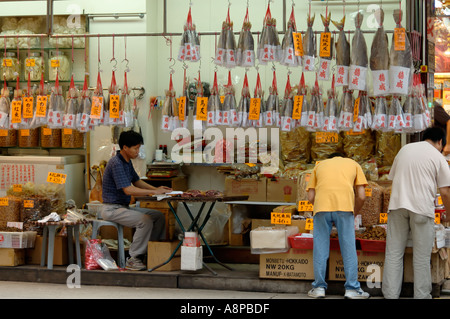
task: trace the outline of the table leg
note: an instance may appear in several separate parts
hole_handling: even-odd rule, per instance
[[[77,264],[80,268],[81,270],[81,255],[80,248],[79,231],[79,225],[74,225],[74,229],[75,245],[76,252]]]
[[[73,264],[73,226],[69,225],[66,226],[67,234],[68,248],[69,260],[69,264]]]
[[[40,265],[41,267],[45,266],[45,261],[48,236],[48,226],[44,226],[43,229],[42,247],[41,254],[41,260]]]
[[[53,269],[53,264],[54,248],[54,244],[56,229],[56,225],[49,225],[48,228],[49,232],[48,237],[48,249],[47,264],[47,268],[49,269]]]

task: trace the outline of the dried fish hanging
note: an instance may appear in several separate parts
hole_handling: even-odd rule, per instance
[[[48,102],[47,89],[47,85],[44,84],[44,72],[41,73],[41,78],[40,82],[35,99],[36,99],[36,104],[35,113],[32,124],[31,123],[32,128],[46,125],[48,120],[47,118]]]
[[[48,118],[48,124],[49,128],[53,129],[58,128],[63,128],[63,117],[66,107],[65,99],[62,94],[62,89],[59,84],[59,71],[57,70],[56,74],[56,78],[55,85],[52,90],[50,97],[49,105]]]
[[[231,125],[232,126],[237,125],[238,120],[236,106],[235,90],[232,84],[231,76],[231,72],[229,70],[228,75],[228,83],[224,87],[225,94],[223,106],[223,125],[229,126]]]
[[[277,86],[276,72],[273,68],[273,78],[272,85],[269,89],[269,95],[266,104],[266,108],[264,112],[264,124],[267,126],[280,126],[279,123],[280,116],[279,111],[279,100]]]
[[[241,97],[238,106],[237,110],[238,116],[238,126],[245,128],[249,126],[249,120],[248,118],[250,102],[251,97],[250,96],[250,92],[248,84],[247,72],[246,71],[244,78],[243,87],[241,91]]]
[[[315,70],[316,46],[316,41],[314,32],[312,28],[315,19],[315,15],[311,17],[311,0],[309,0],[309,12],[307,20],[307,29],[304,35],[302,40],[303,48],[303,52],[302,61],[303,71],[309,71],[314,72]]]
[[[187,105],[188,98],[187,95],[187,87],[188,81],[187,83],[186,71],[187,67],[184,63],[183,68],[184,72],[183,77],[183,89],[182,94],[179,99],[179,118],[181,127],[186,128],[188,127],[189,109]]]
[[[385,96],[381,96],[376,98],[372,124],[371,127],[372,130],[376,130],[385,131],[388,129],[388,106],[387,101]]]
[[[123,105],[120,104],[120,97],[117,86],[115,73],[116,69],[117,62],[115,58],[114,46],[115,42],[115,38],[114,35],[112,39],[113,45],[112,53],[114,53],[110,62],[116,62],[112,69],[111,83],[108,92],[108,96],[106,100],[105,106],[104,125],[123,125],[124,121],[123,116]]]
[[[367,47],[364,36],[361,30],[361,26],[363,21],[363,16],[359,11],[355,18],[355,25],[356,27],[354,35],[352,39],[351,48],[351,56],[349,74],[349,90],[359,90],[366,91],[366,80],[368,64],[368,60]]]
[[[422,110],[422,115],[424,123],[425,128],[431,126],[431,115],[429,110],[425,91],[425,87],[421,80],[420,74],[413,74],[416,79],[415,83],[413,87],[414,93],[414,97],[418,99],[418,103],[420,106]]]
[[[327,132],[337,132],[338,109],[337,96],[335,88],[335,77],[333,73],[331,89],[328,91],[328,95],[327,104],[324,113],[324,119],[323,124],[322,131]]]
[[[120,102],[122,110],[123,123],[122,125],[126,128],[132,128],[134,125],[133,106],[131,102],[130,92],[128,86],[127,75],[128,71],[126,69],[124,72],[124,86],[122,91],[121,98]]]
[[[264,92],[262,88],[259,71],[257,75],[257,80],[254,93],[254,97],[251,101],[249,112],[250,126],[257,127],[262,127],[264,122],[263,117],[264,112],[265,114],[265,109]]]
[[[372,118],[371,113],[369,102],[366,91],[359,91],[358,97],[355,101],[354,109],[353,122],[353,126],[352,130],[355,132],[361,132],[366,129],[371,127],[372,122]]]
[[[397,9],[393,14],[396,25],[392,39],[390,51],[389,81],[390,91],[391,94],[407,95],[409,92],[409,87],[412,81],[412,75],[413,63],[410,43],[405,30],[401,25],[402,15],[402,11]]]
[[[341,99],[341,103],[338,124],[338,130],[341,131],[347,131],[352,129],[353,127],[353,120],[354,106],[355,100],[353,96],[353,91],[348,89],[349,88],[345,88]]]
[[[233,23],[230,19],[230,6],[228,6],[228,11],[226,20],[222,24],[222,28],[217,45],[216,52],[215,60],[214,62],[218,65],[223,66],[227,68],[232,68],[236,66],[236,44],[235,37],[233,31]]]
[[[322,81],[328,81],[330,78],[331,61],[333,57],[334,53],[334,40],[330,31],[329,27],[331,20],[331,12],[327,15],[328,9],[327,5],[325,17],[321,15],[321,17],[324,27],[324,32],[321,33],[320,37],[319,56],[318,79]]]
[[[90,124],[91,104],[91,99],[89,95],[89,93],[87,75],[85,75],[83,87],[82,91],[80,95],[80,111],[77,116],[77,129],[81,132],[86,132],[92,129],[93,127],[88,124]]]
[[[373,89],[373,94],[375,97],[384,96],[389,94],[389,53],[388,38],[383,26],[384,18],[384,12],[382,8],[380,8],[374,13],[375,17],[378,22],[379,26],[374,36],[371,48],[370,63],[370,67],[372,75]]]
[[[100,125],[104,123],[104,101],[103,88],[101,78],[101,74],[102,70],[100,68],[101,63],[100,56],[100,37],[98,37],[98,68],[97,83],[93,93],[91,105],[90,124],[88,124],[92,126],[96,126]]]
[[[303,96],[302,110],[301,113],[300,124],[299,126],[303,127],[307,127],[308,122],[308,118],[310,106],[307,95],[308,91],[308,89],[306,85],[305,84],[304,74],[302,71],[302,74],[298,88],[298,92],[296,93],[300,96]]]
[[[338,39],[336,45],[336,80],[335,87],[344,86],[348,86],[350,59],[350,45],[347,39],[344,31],[345,19],[345,14],[341,21],[339,22],[332,21],[333,23],[339,31]]]
[[[321,129],[323,127],[324,121],[324,103],[322,97],[322,91],[318,83],[318,76],[316,72],[316,77],[315,84],[312,90],[311,95],[312,96],[311,103],[311,111],[315,112],[313,129],[317,131]]]
[[[176,93],[173,87],[172,72],[170,74],[169,89],[165,91],[165,98],[162,110],[162,120],[161,129],[166,132],[170,132],[179,127],[178,110],[178,104],[176,100]]]
[[[0,106],[0,129],[9,129],[10,127],[10,116],[11,102],[9,96],[9,90],[6,83],[6,79],[4,79],[4,86],[2,90],[1,89]]]
[[[290,67],[296,67],[301,65],[301,57],[295,55],[294,40],[293,33],[297,32],[296,29],[296,25],[294,13],[294,7],[293,5],[290,17],[287,23],[287,27],[282,43],[281,47],[281,51],[280,64]]]
[[[207,115],[207,110],[208,98],[204,96],[204,92],[200,74],[200,69],[198,75],[196,86],[197,94],[195,98],[194,108],[193,121],[193,130],[199,130],[203,131],[206,127]]]
[[[252,24],[250,23],[248,15],[248,8],[247,6],[246,15],[244,19],[242,28],[239,36],[236,54],[237,65],[244,67],[254,67],[255,63],[254,40],[251,31]]]
[[[403,109],[400,101],[400,97],[397,95],[393,95],[391,100],[391,104],[388,111],[388,130],[390,131],[401,132],[402,130],[405,126]]]
[[[290,75],[288,71],[287,79],[284,96],[280,110],[281,130],[284,131],[290,131],[293,129],[292,125],[293,119],[292,121],[293,105],[293,99],[295,92],[292,88],[290,82]]]
[[[266,13],[263,23],[263,27],[261,33],[257,53],[258,59],[263,66],[269,62],[276,62],[280,61],[281,53],[281,48],[277,30],[276,29],[276,19],[271,16],[270,6],[270,2],[269,2]]]
[[[219,94],[217,80],[217,71],[215,71],[214,75],[214,79],[213,86],[210,92],[211,93],[208,99],[207,108],[207,115],[208,117],[207,122],[207,126],[212,126],[221,125],[223,121],[222,112],[222,107]]]
[[[22,96],[22,117],[20,125],[21,130],[22,129],[27,129],[36,128],[31,126],[32,125],[36,107],[35,100],[32,94],[31,85],[31,76],[29,71],[28,73],[27,88]]]
[[[192,21],[191,10],[190,6],[189,10],[186,23],[184,27],[184,31],[182,36],[180,48],[179,49],[178,60],[183,61],[188,61],[195,62],[199,61],[201,57],[200,54],[200,41],[197,33],[195,23],[194,25]]]
[[[63,118],[63,128],[76,129],[77,127],[77,116],[78,110],[80,106],[79,101],[79,93],[77,89],[74,84],[73,76],[72,74],[69,88],[65,111]]]
[[[421,85],[420,79],[420,75],[415,73],[413,77],[413,86],[412,91],[405,101],[405,105],[408,99],[408,97],[411,102],[413,107],[412,119],[411,132],[420,132],[427,128],[430,124],[429,119],[430,115],[428,109],[423,107],[422,100],[420,96],[420,89]],[[407,122],[406,113],[405,115],[405,122]]]

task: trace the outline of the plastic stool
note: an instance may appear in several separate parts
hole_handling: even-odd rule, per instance
[[[123,230],[123,226],[117,223],[110,221],[103,220],[99,212],[97,212],[97,220],[91,220],[92,222],[92,234],[91,238],[96,240],[98,233],[98,232],[102,226],[112,226],[116,228],[117,229],[118,237],[118,266],[121,268],[125,268],[125,254]]]
[[[44,226],[43,231],[43,240],[41,254],[41,266],[45,266],[45,258],[47,243],[47,239],[48,241],[47,269],[53,269],[54,243],[56,232],[56,228],[62,225],[62,224],[55,222],[57,223],[48,224]],[[81,269],[81,255],[80,251],[79,230],[79,224],[64,224],[67,228],[68,246],[69,264],[73,264],[73,236],[75,239],[75,244],[77,260],[77,264]]]

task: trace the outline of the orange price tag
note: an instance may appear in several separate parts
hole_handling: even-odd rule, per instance
[[[388,219],[388,214],[386,213],[380,213],[380,218],[379,220],[380,224],[386,224]]]
[[[18,192],[18,193],[22,192],[22,185],[20,184],[14,184],[13,186],[13,190],[14,192]]]
[[[49,136],[47,135],[52,135],[52,129],[44,127],[43,126],[42,130],[43,135]]]
[[[197,100],[197,105],[196,120],[206,121],[207,119],[207,110],[208,98],[206,97],[198,97]]]
[[[72,135],[73,131],[72,129],[64,128],[63,130],[63,134],[66,135]]]
[[[102,111],[103,99],[103,97],[95,96],[93,96],[92,99],[92,104],[90,118],[100,119]]]
[[[47,178],[47,182],[60,184],[64,184],[66,180],[67,175],[65,174],[59,173],[49,172]]]
[[[271,224],[279,224],[290,225],[291,223],[291,213],[276,212],[272,212],[271,215]]]
[[[20,123],[21,121],[21,115],[22,101],[20,100],[13,100],[11,106],[11,123]]]
[[[21,129],[20,132],[20,136],[21,136],[25,137],[30,136],[30,130],[28,129]]]
[[[180,121],[184,121],[185,119],[186,101],[186,96],[183,96],[179,98],[179,106],[178,104],[179,112],[179,119]]]
[[[331,33],[329,32],[322,32],[320,36],[320,57],[331,57]]]
[[[307,218],[306,221],[305,226],[305,230],[309,230],[309,231],[313,230],[313,218]]]
[[[39,117],[46,117],[47,101],[47,96],[37,96],[36,111],[36,116]]]
[[[35,59],[33,58],[26,58],[25,63],[26,66],[29,67],[34,67],[35,65]]]
[[[313,211],[313,204],[307,200],[305,201],[299,201],[298,207],[298,211],[300,212],[309,211]]]
[[[0,137],[7,137],[8,135],[8,130],[6,129],[0,129]]]
[[[222,95],[220,97],[220,103],[222,103],[223,105],[225,98],[225,97],[226,96]]]
[[[12,59],[3,59],[2,66],[9,67],[11,67],[13,64]]]
[[[33,105],[34,97],[24,97],[23,100],[23,118],[33,118]]]
[[[394,50],[397,51],[404,51],[406,47],[406,32],[405,28],[395,28],[394,31]]]
[[[338,141],[339,136],[338,133],[334,132],[316,132],[316,143],[337,143]]]
[[[109,109],[110,115],[109,113],[110,118],[119,118],[120,99],[119,95],[115,94],[111,95],[110,96],[110,104]]]
[[[251,98],[250,102],[249,113],[249,120],[259,120],[260,116],[260,112],[261,100],[260,98]]]
[[[294,103],[293,108],[292,119],[298,120],[301,119],[302,108],[304,96],[302,95],[298,95],[294,96]]]
[[[60,67],[60,60],[58,59],[52,59],[51,62],[51,67],[53,68]]]
[[[7,197],[4,197],[0,198],[0,206],[9,206],[9,202]]]
[[[356,122],[358,118],[359,114],[359,108],[360,102],[360,98],[358,98],[360,97],[356,98],[354,106],[353,115],[353,122]]]
[[[24,200],[24,208],[34,208],[34,200]]]
[[[302,36],[301,32],[295,32],[293,33],[294,49],[295,50],[294,52],[295,56],[302,56],[304,55],[303,48],[302,40]]]

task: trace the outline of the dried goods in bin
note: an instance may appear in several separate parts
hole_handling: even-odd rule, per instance
[[[40,136],[40,130],[39,128],[36,128],[32,129],[21,129],[19,130],[18,145],[19,147],[28,148],[35,147],[39,147],[39,143],[40,139],[39,134]]]
[[[367,161],[372,158],[375,154],[375,144],[376,142],[375,137],[375,133],[369,129],[362,132],[358,134],[353,134],[343,133],[343,147],[344,153],[347,157],[351,158],[359,163]]]
[[[17,130],[9,129],[11,130],[4,129],[0,129],[0,147],[13,147],[17,145],[17,136],[18,132]]]
[[[61,129],[51,129],[46,126],[39,127],[40,131],[40,145],[41,147],[50,148],[56,148],[61,147]]]
[[[327,159],[330,154],[337,152],[342,152],[343,145],[342,138],[340,134],[337,136],[337,141],[323,142],[325,143],[319,142],[318,144],[317,134],[322,134],[323,132],[318,131],[316,132],[311,132],[310,138],[311,142],[311,161],[313,162],[322,160]]]
[[[393,132],[386,132],[376,131],[376,155],[377,163],[379,167],[388,166],[392,166],[394,159],[401,147],[401,138],[400,134]]]
[[[22,205],[22,199],[16,196],[11,195],[7,195],[4,199],[6,201],[5,206],[0,206],[0,221],[1,223],[6,225],[7,222],[20,222],[21,211],[23,206]]]
[[[61,135],[61,144],[62,148],[83,148],[84,146],[84,139],[85,133],[81,132],[77,130],[69,129],[63,129]]]
[[[311,145],[310,132],[302,127],[298,127],[292,131],[286,132],[281,132],[280,136],[281,150],[281,156],[283,161],[287,166],[287,163],[301,163],[305,164],[310,162]]]
[[[361,216],[362,226],[366,227],[375,225],[379,224],[380,216],[381,211],[382,213],[383,205],[383,195],[384,191],[382,187],[376,183],[369,181],[367,186],[368,194],[366,194],[366,199],[359,213]]]

